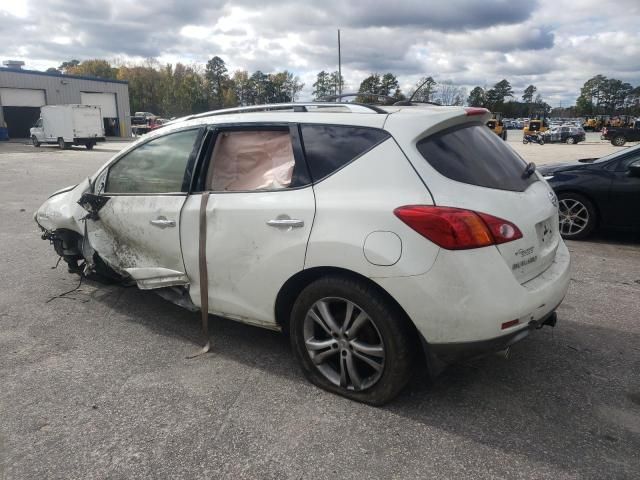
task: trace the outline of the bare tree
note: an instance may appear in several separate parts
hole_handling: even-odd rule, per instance
[[[434,94],[433,99],[437,102],[443,105],[457,105],[455,106],[463,105],[466,95],[466,91],[464,88],[454,84],[451,80],[446,80],[439,83]]]

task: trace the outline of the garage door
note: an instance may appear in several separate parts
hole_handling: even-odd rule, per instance
[[[85,105],[95,105],[100,106],[103,118],[117,118],[116,98],[114,93],[97,93],[81,92],[81,103]]]
[[[32,89],[8,88],[0,88],[0,103],[2,106],[19,107],[40,107],[46,104],[45,99],[45,94],[44,90]]]

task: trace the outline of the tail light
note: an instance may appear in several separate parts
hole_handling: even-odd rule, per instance
[[[474,116],[483,115],[490,112],[486,108],[474,107],[468,107],[464,108],[466,116]]]
[[[394,214],[411,228],[429,240],[446,249],[453,250],[470,249],[505,243],[511,241],[522,238],[522,234],[516,225],[506,220],[483,213],[451,207],[409,205],[395,209]]]

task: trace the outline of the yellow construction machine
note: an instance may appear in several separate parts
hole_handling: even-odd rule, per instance
[[[492,112],[492,117],[486,124],[492,131],[505,141],[507,140],[507,130],[504,125],[503,120],[503,116],[501,112]]]
[[[534,115],[529,121],[525,123],[523,131],[523,135],[528,135],[537,134],[545,132],[549,128],[549,124],[545,113]]]

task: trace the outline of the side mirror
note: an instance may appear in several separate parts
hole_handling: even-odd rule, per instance
[[[636,162],[635,162],[628,167],[628,175],[632,177],[640,177],[640,161]]]

